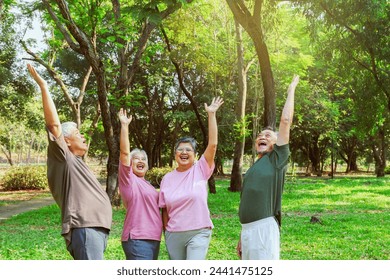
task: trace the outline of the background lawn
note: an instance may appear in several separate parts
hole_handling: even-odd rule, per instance
[[[328,179],[312,178],[290,178],[286,182],[282,205],[283,213],[281,239],[281,258],[288,260],[362,260],[371,259],[390,260],[390,178],[381,178],[369,177]],[[55,204],[41,209],[18,215],[1,223],[0,230],[0,259],[7,260],[27,260],[72,259],[65,248],[65,244],[60,234],[60,216],[59,209]],[[240,194],[228,192],[229,180],[219,179],[217,183],[217,194],[209,196],[209,205],[212,218],[215,227],[207,259],[216,260],[237,260],[235,249],[239,237],[240,227],[237,214]],[[125,210],[121,207],[113,211],[113,228],[111,233],[105,258],[115,260],[125,259],[121,246],[120,239]],[[161,244],[160,259],[166,260],[168,258],[163,239]],[[309,223],[312,216],[318,217],[322,223]]]

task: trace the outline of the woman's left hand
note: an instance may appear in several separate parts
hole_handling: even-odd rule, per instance
[[[224,102],[222,98],[220,97],[215,97],[214,99],[213,97],[212,103],[208,106],[205,102],[205,108],[206,112],[211,113],[215,113]]]

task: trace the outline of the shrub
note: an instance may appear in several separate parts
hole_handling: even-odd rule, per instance
[[[387,166],[385,169],[385,174],[390,174],[390,166]]]
[[[145,179],[149,181],[154,187],[159,188],[160,188],[160,184],[163,177],[166,174],[173,170],[173,168],[169,167],[165,167],[159,168],[155,167],[149,170],[148,170],[145,176]]]
[[[46,171],[46,166],[25,166],[21,167],[14,167],[7,171],[2,180],[3,189],[7,191],[22,190],[40,190],[47,189],[48,187]]]

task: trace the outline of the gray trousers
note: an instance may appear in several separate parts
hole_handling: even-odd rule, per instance
[[[209,245],[211,238],[212,230],[208,228],[203,229],[195,230],[179,232],[165,232],[165,241],[168,253],[171,260],[205,260],[206,258]]]
[[[107,229],[98,227],[90,227],[88,228],[76,228],[72,229],[71,240],[70,244],[66,248],[75,260],[104,260],[104,252],[106,248],[109,232]]]

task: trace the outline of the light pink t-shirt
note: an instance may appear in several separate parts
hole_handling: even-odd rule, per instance
[[[169,218],[166,230],[170,232],[177,232],[193,230],[204,228],[213,228],[207,201],[208,193],[207,183],[214,169],[214,165],[210,168],[203,154],[199,161],[192,166],[189,170],[182,172],[175,170],[165,175],[162,180],[160,189],[159,204],[160,208],[166,208]]]
[[[131,167],[123,165],[120,161],[119,166],[119,188],[122,199],[126,209],[126,214],[122,236],[122,241],[127,241],[129,237],[132,239],[161,240],[162,228],[162,219],[158,205],[158,191],[146,180],[135,175]]]

